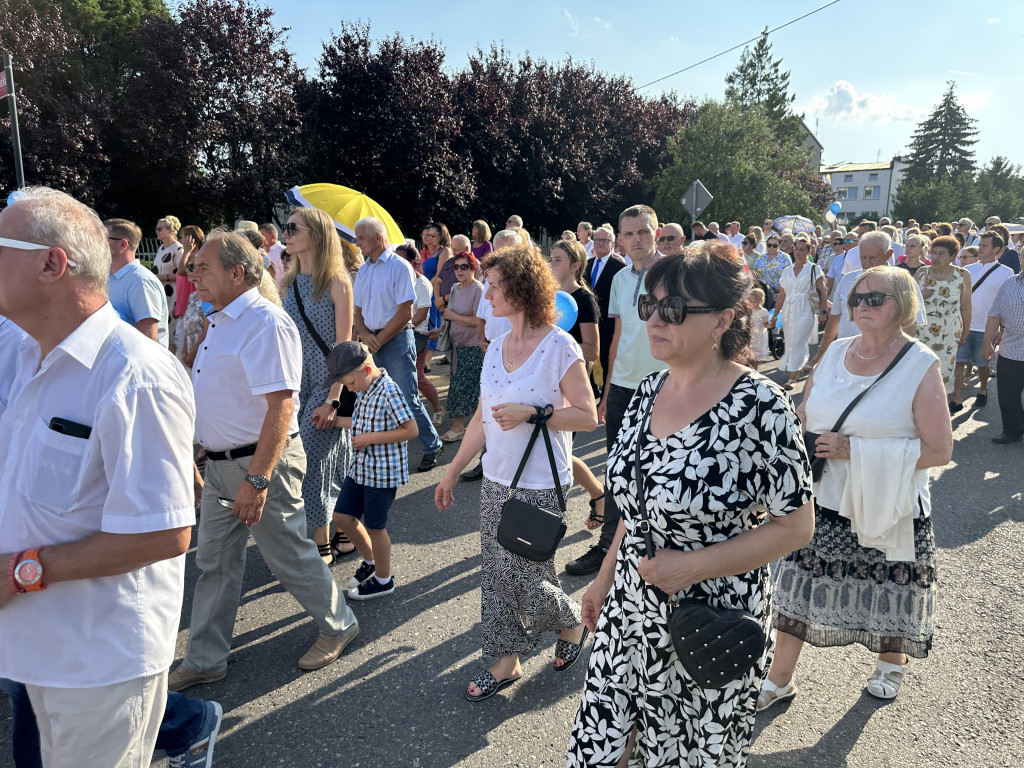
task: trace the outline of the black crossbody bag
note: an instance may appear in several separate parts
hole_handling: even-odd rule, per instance
[[[541,416],[538,408],[534,429],[511,485],[511,490],[516,488],[539,434],[543,434],[559,504],[559,510],[548,510],[513,497],[509,498],[503,506],[496,536],[498,543],[507,550],[534,562],[542,562],[550,559],[554,554],[567,529],[564,516],[566,505],[558,475],[547,425],[547,416]]]
[[[876,379],[872,384],[858,394],[846,407],[830,431],[837,433],[849,415],[862,398],[880,381],[886,376],[909,351],[915,341],[908,341],[901,349],[890,363]],[[819,481],[822,475],[826,459],[822,457],[815,457],[815,443],[820,433],[805,431],[804,436],[805,447],[807,451],[812,473],[813,481]]]
[[[310,335],[326,357],[331,351],[306,314],[298,285],[293,283],[292,287],[299,313]],[[341,405],[337,412],[336,416],[349,417],[353,415],[356,395],[343,386],[339,399]]]
[[[677,599],[670,596],[669,630],[673,645],[680,662],[690,677],[699,687],[711,689],[721,688],[746,674],[763,655],[767,640],[765,630],[750,612],[742,609],[715,608],[704,599],[693,597]],[[639,512],[646,556],[652,559],[656,552],[653,544],[649,518],[647,514],[640,464],[640,449],[645,415],[649,426],[654,401],[668,374],[663,374],[650,398],[650,405],[639,421],[634,454],[634,474]]]

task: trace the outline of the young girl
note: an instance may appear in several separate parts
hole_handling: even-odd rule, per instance
[[[771,324],[771,313],[764,306],[765,295],[763,290],[759,288],[753,288],[747,298],[747,302],[751,310],[749,321],[751,333],[750,347],[752,359],[749,366],[757,371],[759,363],[770,359],[769,340],[768,330]]]

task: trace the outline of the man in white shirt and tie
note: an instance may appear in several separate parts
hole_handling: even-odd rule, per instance
[[[594,255],[587,263],[584,276],[597,298],[600,315],[598,326],[599,344],[599,360],[603,371],[608,372],[608,358],[615,326],[614,318],[610,318],[608,310],[612,281],[616,273],[627,265],[613,250],[615,235],[610,225],[603,225],[594,232]]]

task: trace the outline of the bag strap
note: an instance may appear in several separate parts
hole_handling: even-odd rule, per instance
[[[838,432],[845,421],[854,408],[867,393],[892,370],[914,345],[916,341],[910,340],[904,345],[894,358],[872,384],[858,394],[848,405],[836,422],[831,430],[833,432]]]
[[[532,450],[536,442],[538,435],[542,433],[544,438],[555,488],[557,493],[560,511],[565,512],[567,508],[559,479],[548,428],[545,420],[536,423],[533,431],[511,485],[511,490],[516,488],[527,463]]]
[[[988,271],[984,273],[980,279],[972,287],[972,294],[978,289],[993,272],[997,270],[1000,265],[1001,264],[997,261]]]
[[[293,291],[299,313],[305,324],[308,331],[325,356],[329,354],[331,350],[316,330],[314,326],[306,314],[297,281],[291,285]]]
[[[640,454],[643,430],[645,421],[649,421],[653,408],[654,401],[668,376],[667,370],[660,377],[649,399],[649,406],[638,415],[634,454],[634,478],[636,486],[637,502],[641,522],[640,529],[644,539],[645,553],[648,558],[654,558],[655,550],[650,530],[650,524],[646,508],[645,496],[643,490],[640,461]]]

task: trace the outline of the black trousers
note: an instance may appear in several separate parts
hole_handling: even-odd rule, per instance
[[[606,446],[609,454],[619,434],[626,411],[635,391],[629,388],[607,383],[606,388],[607,407],[606,412]],[[612,495],[607,488],[607,472],[605,482],[606,491],[603,522],[598,546],[605,550],[609,549],[614,538],[620,515],[619,511]]]
[[[1024,361],[1019,361],[1007,358],[999,354],[998,359],[998,398],[1004,433],[1008,435],[1017,436],[1024,436],[1024,406],[1022,406],[1022,393],[1024,393]]]

